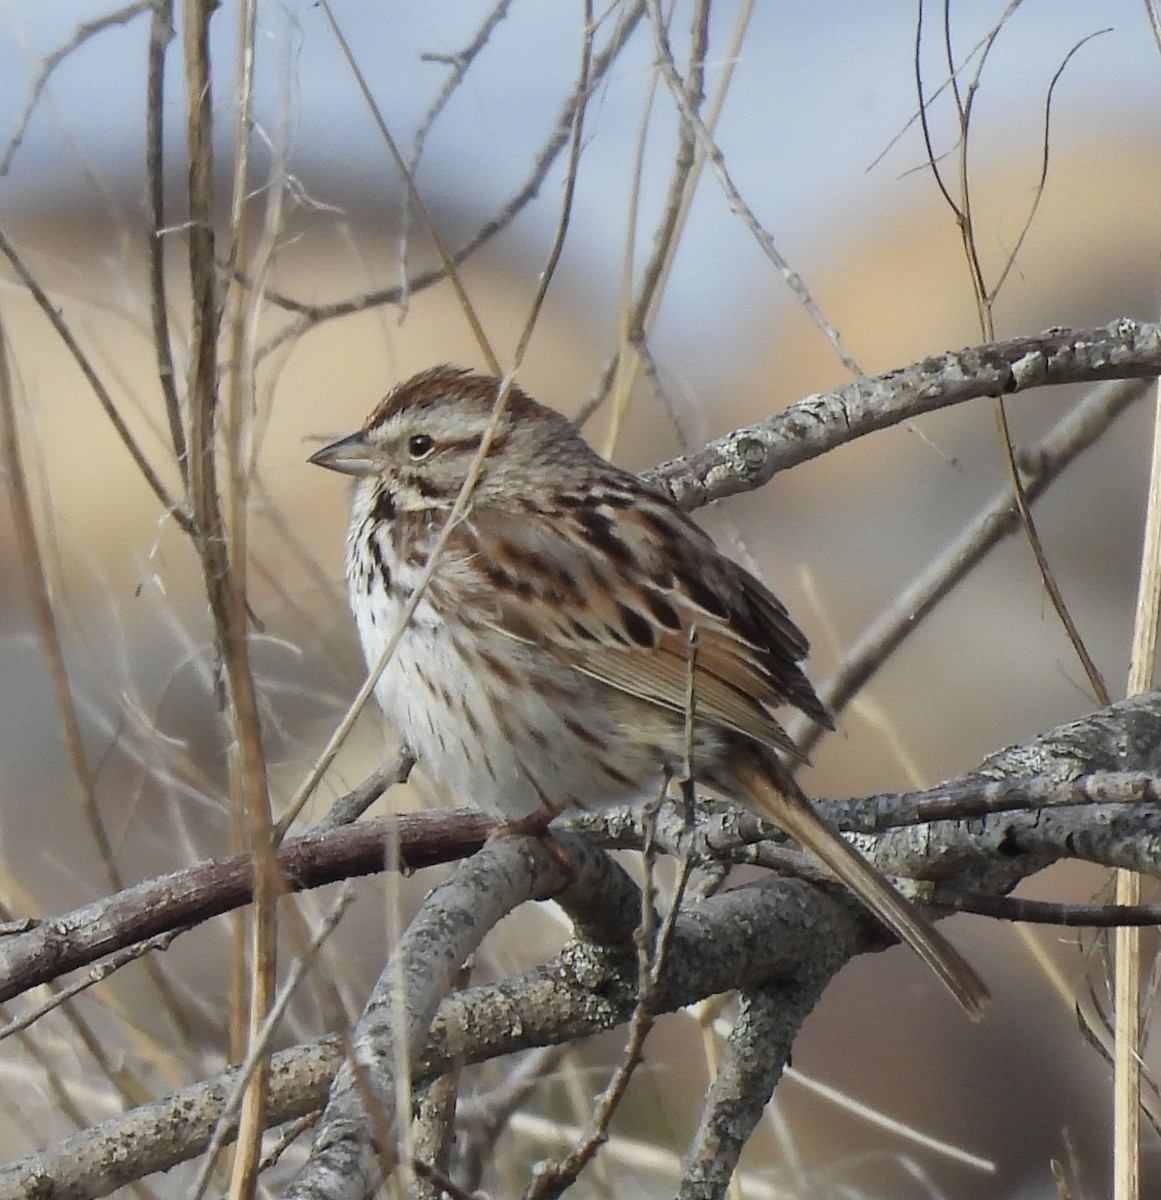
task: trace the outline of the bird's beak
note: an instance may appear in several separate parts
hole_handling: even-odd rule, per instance
[[[309,462],[341,473],[356,476],[376,475],[382,468],[381,458],[376,448],[366,440],[364,433],[360,431],[325,447],[310,456]]]

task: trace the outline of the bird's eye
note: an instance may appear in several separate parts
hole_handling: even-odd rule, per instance
[[[435,440],[428,434],[417,434],[410,437],[407,445],[410,458],[414,461],[421,461],[430,455],[435,447]]]

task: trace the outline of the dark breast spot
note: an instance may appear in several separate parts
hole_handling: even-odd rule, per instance
[[[368,540],[369,551],[377,572],[381,580],[384,591],[389,591],[391,586],[391,572],[383,556],[378,537],[371,535]],[[369,593],[371,589],[371,580],[369,576],[366,581],[366,589]]]
[[[425,690],[434,698],[438,696],[437,689],[430,678],[419,664],[413,664],[412,671],[412,675]]]
[[[605,749],[604,744],[598,736],[582,722],[561,712],[560,718],[564,726],[580,741],[596,749]]]
[[[469,704],[463,703],[461,707],[465,721],[472,734],[478,739],[481,737],[481,727],[472,710]]]
[[[498,774],[489,754],[485,750],[482,759],[484,767],[494,782],[499,782]]]

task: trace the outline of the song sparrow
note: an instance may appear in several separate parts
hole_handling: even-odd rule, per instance
[[[696,779],[768,816],[826,863],[869,908],[928,962],[968,1012],[978,1016],[987,1000],[986,987],[954,948],[811,807],[777,755],[799,756],[773,712],[788,703],[829,727],[831,721],[800,666],[809,646],[781,603],[758,580],[718,551],[708,536],[664,496],[592,452],[569,422],[512,385],[465,515],[452,532],[425,592],[376,687],[378,701],[424,767],[456,793],[512,820],[643,797],[658,788],[663,772],[684,776],[691,627],[695,625],[693,759]],[[455,502],[493,414],[500,380],[441,365],[394,388],[358,432],[315,453],[311,462],[357,477],[345,552],[351,603],[367,661],[377,663]]]

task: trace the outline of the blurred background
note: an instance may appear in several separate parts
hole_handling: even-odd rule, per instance
[[[347,488],[304,461],[321,442],[353,430],[391,384],[436,361],[483,363],[451,288],[416,289],[403,303],[343,303],[402,284],[438,259],[322,9],[289,0],[258,8],[251,220],[270,262],[256,356],[250,602],[263,627],[254,638],[276,797],[285,803],[362,679],[341,576]],[[999,1003],[985,1026],[970,1028],[914,959],[899,949],[850,964],[805,1027],[794,1056],[798,1070],[997,1163],[986,1176],[875,1128],[786,1082],[744,1162],[754,1177],[794,1194],[1055,1197],[1051,1160],[1062,1162],[1075,1196],[1103,1194],[1108,1178],[1109,1074],[1040,959],[1053,963],[1065,987],[1105,985],[1095,939],[958,918],[946,926],[987,977]],[[706,93],[729,81],[715,133],[733,183],[865,374],[983,340],[957,225],[933,178],[916,112],[917,3],[747,6],[723,0],[710,6]],[[21,442],[97,800],[128,883],[228,849],[223,742],[212,690],[213,649],[196,559],[136,470],[71,358],[9,265],[0,274],[0,312],[12,357]],[[1006,12],[1004,4],[950,3],[951,59],[974,90],[966,177],[985,278],[995,284],[1020,243],[994,310],[998,338],[1157,314],[1161,222],[1161,51],[1137,0],[1012,4],[981,66],[979,50]],[[73,330],[141,444],[175,494],[181,487],[166,433],[149,318],[144,112],[151,5],[75,3],[0,6],[0,227]],[[514,215],[464,266],[465,286],[503,365],[509,364],[560,216],[565,153],[517,207],[575,86],[581,53],[581,5],[333,2],[332,10],[446,246],[459,247],[501,212]],[[759,570],[812,638],[811,676],[823,681],[853,641],[1007,481],[991,404],[980,402],[865,439],[701,515],[716,537]],[[908,640],[815,752],[805,785],[818,795],[856,795],[933,783],[1095,706],[1023,541],[997,550]],[[638,469],[851,378],[848,370],[705,169],[646,340],[656,375],[641,377],[613,452]],[[568,240],[519,379],[540,400],[576,413],[621,342],[626,294],[637,286],[665,208],[680,127],[646,19],[634,25],[590,99]],[[56,913],[108,890],[69,765],[9,512],[0,508],[0,892],[13,912]],[[1138,405],[1037,506],[1049,562],[1114,698],[1125,689],[1152,417]],[[135,967],[86,1000],[91,1021],[157,1095],[220,1064],[231,935],[222,921],[179,940],[165,959],[178,1010],[159,1005]],[[621,1129],[680,1151],[702,1097],[687,1064],[701,1061],[694,1022],[671,1017],[654,1034]],[[384,956],[387,904],[412,904],[434,879],[367,881],[331,950],[346,1010],[355,1013]],[[169,56],[164,96],[170,316],[180,381],[190,320],[184,276],[184,105],[179,34]],[[70,1131],[31,1043],[0,1051],[0,1087],[19,1095],[22,1117],[0,1136],[8,1155]],[[919,55],[935,155],[953,192],[963,187],[940,9],[925,11]],[[239,12],[225,2],[212,22],[219,200],[230,195]],[[33,1034],[89,1121],[125,1105],[61,1021]],[[367,714],[319,796],[320,807],[377,765],[387,744],[376,714]],[[1079,398],[1069,389],[1022,395],[1010,404],[1015,439],[1034,441]],[[495,946],[485,973],[534,960],[563,935],[549,912]],[[1073,866],[1047,871],[1026,894],[1068,901],[1102,894],[1104,873]],[[342,1018],[306,997],[286,1038],[315,1036]],[[676,3],[669,27],[674,59],[687,71],[692,5]],[[597,52],[617,38],[632,9],[620,3],[598,11]],[[643,1169],[618,1180],[617,1194],[663,1195],[667,1182]],[[596,1091],[620,1042],[604,1038],[580,1075]],[[443,799],[423,779],[387,797],[392,807]],[[460,56],[494,17],[461,80],[444,96]],[[608,405],[585,429],[608,450]],[[544,1102],[565,1112],[567,1089],[547,1081]],[[513,1162],[541,1158],[552,1146],[513,1146]],[[1146,1131],[1145,1168],[1156,1178],[1157,1139]],[[1050,160],[1039,197],[1051,86]]]

